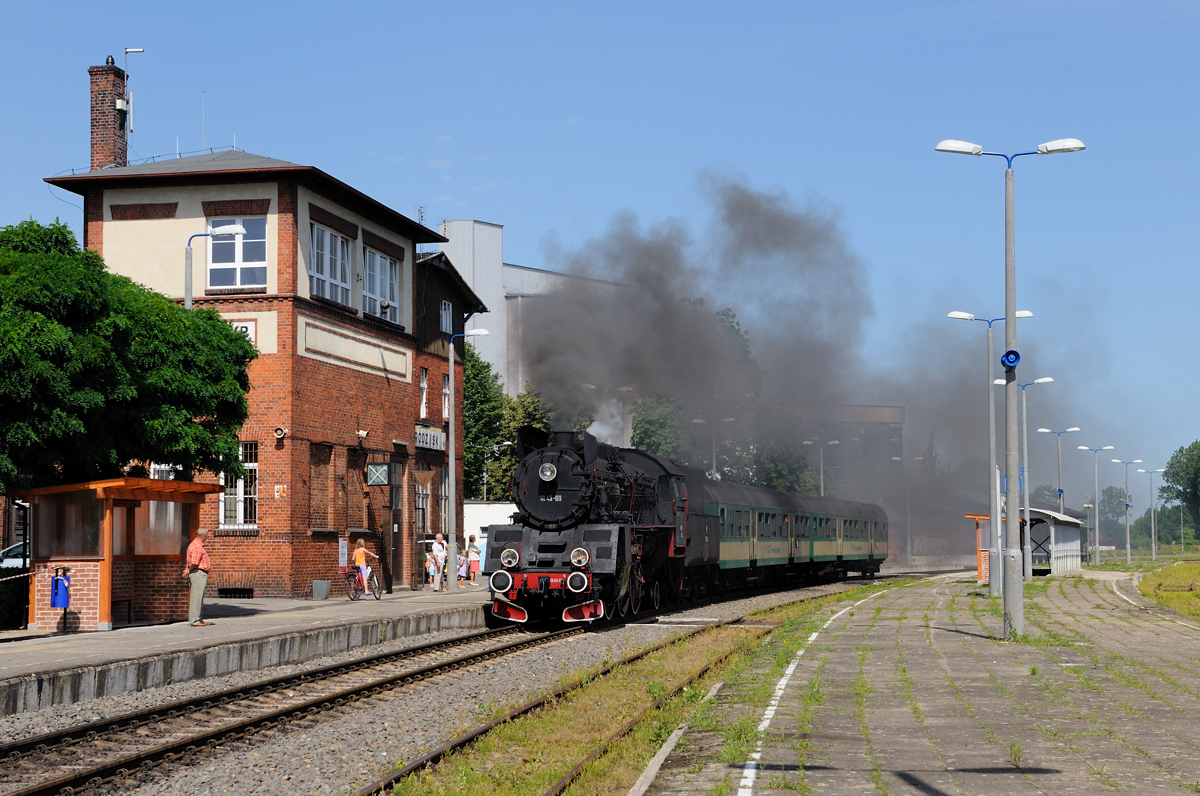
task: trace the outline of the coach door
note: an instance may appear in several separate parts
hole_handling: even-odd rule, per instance
[[[836,518],[836,554],[839,560],[843,555],[843,520],[840,518]]]
[[[754,565],[758,557],[758,540],[760,524],[760,513],[753,509],[748,511],[750,527],[749,550],[749,560],[751,565]]]

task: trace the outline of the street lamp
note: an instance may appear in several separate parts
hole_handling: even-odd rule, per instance
[[[716,458],[716,431],[718,423],[729,423],[737,421],[732,417],[728,417],[712,423],[712,456],[711,460],[712,464],[712,468],[710,474],[713,480],[719,480]],[[701,425],[706,424],[706,420],[698,418],[691,420],[692,423]]]
[[[1081,445],[1076,449],[1094,452],[1094,476],[1093,519],[1094,541],[1092,564],[1097,566],[1100,562],[1099,546],[1100,548],[1099,521],[1100,497],[1098,483],[1098,452],[1114,449],[1114,446],[1104,446],[1096,449],[1085,445]]]
[[[1114,457],[1111,462],[1125,465],[1125,483],[1124,502],[1126,525],[1126,538],[1125,542],[1126,560],[1128,566],[1131,562],[1130,529],[1130,516],[1129,512],[1130,506],[1130,497],[1128,481],[1129,473],[1129,465],[1133,463],[1142,463],[1142,460],[1123,461]]]
[[[454,369],[455,355],[454,342],[456,338],[486,336],[490,333],[485,329],[472,329],[463,333],[451,335],[448,342],[448,409],[449,413],[448,424],[448,445],[447,450],[448,472],[447,484],[449,515],[447,525],[449,539],[447,541],[447,582],[453,573],[457,572],[458,565],[457,560],[458,554],[456,524],[457,518],[455,495],[456,484],[455,445],[455,403],[454,392],[455,384]]]
[[[825,447],[841,444],[838,440],[833,440],[819,445],[819,459],[820,463],[819,467],[820,479],[820,496],[824,496],[823,456]],[[802,442],[803,445],[812,445],[817,443],[807,440]]]
[[[1026,582],[1032,582],[1031,532],[1030,503],[1030,495],[1032,488],[1032,483],[1030,475],[1030,462],[1028,452],[1026,389],[1030,386],[1054,382],[1052,377],[1043,377],[1028,383],[1018,384],[1022,392],[1022,458],[1024,462],[1024,503],[1025,537],[1023,547],[1023,555],[1025,578]],[[1052,522],[1050,543],[1052,552],[1054,550],[1053,527]]]
[[[953,319],[985,322],[987,326],[985,359],[987,364],[988,382],[989,469],[989,482],[994,481],[994,470],[996,463],[995,398],[992,387],[994,380],[994,363],[993,324],[1005,318],[978,318],[973,314],[961,311],[951,311],[946,317]],[[999,574],[1002,568],[1000,539],[999,531],[1001,524],[999,499],[994,483],[990,483],[988,488],[990,511],[989,591],[991,597],[1001,597],[1001,578]],[[1015,317],[1019,319],[1033,317],[1033,312],[1026,310],[1015,312]]]
[[[1154,472],[1165,472],[1165,468],[1161,468],[1154,470],[1148,470],[1139,468],[1137,472],[1149,474],[1150,490],[1151,544],[1152,561],[1156,559],[1156,548],[1157,544],[1156,525],[1156,512],[1155,507],[1156,501],[1154,487]],[[1181,540],[1182,538],[1182,528],[1181,530]]]
[[[1056,431],[1046,428],[1041,428],[1037,429],[1037,433],[1051,433],[1055,434],[1057,439],[1058,461],[1058,487],[1059,509],[1060,514],[1064,513],[1065,509],[1064,493],[1062,486],[1062,457],[1061,436],[1065,433],[1079,432],[1081,429],[1077,427],[1072,427],[1061,431]]]
[[[195,234],[189,237],[185,251],[184,296],[184,303],[185,309],[191,310],[193,305],[192,294],[192,253],[191,242],[196,237],[225,237],[247,234],[243,225],[233,224],[217,227],[208,232]]]
[[[1076,139],[1059,139],[1038,146],[1035,151],[1019,152],[1011,155],[995,152],[985,152],[981,146],[969,142],[954,140],[944,140],[935,147],[936,151],[979,156],[986,155],[1005,158],[1007,166],[1005,175],[1005,350],[1017,352],[1016,308],[1015,227],[1013,160],[1019,156],[1054,154],[1084,150],[1084,145]],[[1008,484],[1016,484],[1019,478],[1019,459],[1017,445],[1017,416],[1016,401],[1017,377],[1016,368],[1019,358],[1017,354],[1006,367],[1005,463]],[[1015,511],[1007,513],[1006,530],[1005,579],[1009,584],[1021,583],[1020,536],[1019,519]],[[1007,639],[1024,634],[1023,589],[1011,588],[1004,591],[1004,629]]]
[[[906,502],[906,565],[912,567],[912,542],[911,521],[910,498],[910,479],[905,468]],[[916,462],[923,461],[923,457],[913,457],[905,461],[902,457],[895,456],[890,459],[900,462]]]

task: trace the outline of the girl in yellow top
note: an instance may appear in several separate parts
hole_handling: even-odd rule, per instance
[[[370,586],[367,574],[367,556],[377,560],[379,556],[366,549],[363,539],[360,538],[357,542],[354,552],[354,563],[358,570],[366,589],[366,594],[371,596]]]

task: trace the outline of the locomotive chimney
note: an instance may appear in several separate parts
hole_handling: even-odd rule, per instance
[[[575,444],[575,431],[556,431],[554,434],[554,445],[557,447],[572,448]]]
[[[113,57],[109,55],[104,66],[89,67],[91,104],[91,169],[95,170],[107,167],[127,165],[126,109],[126,74],[124,70],[116,66]]]

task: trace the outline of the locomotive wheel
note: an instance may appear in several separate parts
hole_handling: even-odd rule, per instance
[[[635,581],[631,584],[630,593],[630,612],[636,615],[641,610],[642,590],[640,581]]]
[[[660,583],[656,580],[651,587],[651,601],[653,609],[656,613],[660,610],[662,602],[662,597]]]
[[[617,615],[624,618],[629,612],[631,591],[627,591],[623,597],[618,597],[616,603]]]

